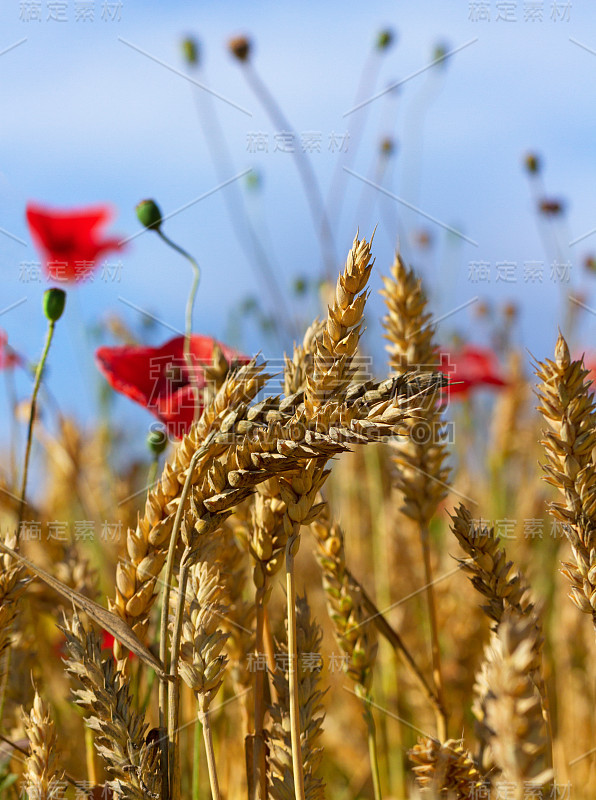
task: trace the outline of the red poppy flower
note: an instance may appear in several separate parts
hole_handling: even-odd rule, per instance
[[[173,338],[159,348],[126,346],[114,347],[101,347],[96,352],[98,367],[113,388],[144,406],[165,424],[169,434],[181,438],[189,429],[195,417],[195,394],[191,384],[188,366],[184,357],[184,336]],[[209,337],[195,334],[191,338],[190,349],[194,371],[194,384],[200,391],[207,384],[203,366],[212,364],[214,345],[217,344],[228,362],[247,363],[250,359]],[[199,414],[202,410],[202,404],[199,397]]]
[[[101,650],[107,650],[112,651],[116,640],[114,636],[110,633],[104,629],[102,629],[101,634]],[[133,652],[129,651],[128,656],[131,660],[136,658],[136,656]]]
[[[98,258],[108,252],[122,249],[122,245],[117,238],[102,238],[101,229],[112,219],[112,213],[109,207],[104,205],[69,211],[55,211],[29,203],[26,210],[27,221],[34,242],[44,255],[46,272],[54,280],[64,282],[75,282],[89,277],[98,265]]]
[[[483,386],[491,386],[502,387],[507,385],[507,380],[503,377],[500,365],[496,355],[491,349],[467,344],[458,351],[441,353],[440,369],[449,379],[448,393],[452,396],[466,397],[471,390]]]
[[[17,365],[21,365],[23,361],[22,357],[8,345],[8,336],[4,331],[0,330],[0,370],[11,368]]]

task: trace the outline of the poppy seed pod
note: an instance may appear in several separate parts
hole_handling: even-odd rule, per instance
[[[244,62],[248,60],[251,49],[251,42],[246,36],[237,36],[228,41],[228,47],[231,53],[240,61]]]
[[[149,229],[159,229],[162,222],[162,217],[160,209],[153,199],[146,199],[137,204],[136,209],[137,218],[138,218],[142,225]]]
[[[43,307],[44,313],[48,320],[52,322],[56,322],[61,317],[65,307],[66,298],[66,294],[62,289],[56,288],[51,288],[45,291],[43,299]]]

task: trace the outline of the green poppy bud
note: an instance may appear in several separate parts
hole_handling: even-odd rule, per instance
[[[162,222],[162,216],[159,208],[153,199],[148,199],[140,202],[136,207],[137,216],[142,225],[149,229],[159,229]]]
[[[443,42],[440,42],[435,45],[433,52],[432,59],[434,64],[438,66],[444,67],[449,57],[447,44]]]
[[[162,429],[154,429],[149,432],[146,442],[149,450],[155,456],[160,455],[166,448],[168,441],[166,431]]]
[[[539,157],[533,153],[528,153],[525,157],[524,161],[527,171],[532,174],[537,174],[540,170],[540,166],[541,166]]]
[[[56,288],[51,288],[45,291],[43,299],[43,307],[44,313],[47,319],[52,322],[56,322],[61,317],[65,307],[66,298],[66,294],[62,289]]]
[[[390,29],[384,29],[377,34],[376,45],[377,49],[381,51],[387,49],[391,45],[394,40],[394,32]]]
[[[181,46],[184,59],[189,65],[193,66],[198,63],[198,45],[196,40],[191,37],[187,37],[181,42]]]

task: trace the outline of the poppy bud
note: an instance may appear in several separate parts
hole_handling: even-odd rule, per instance
[[[555,216],[563,212],[564,207],[562,202],[556,199],[542,199],[539,204],[539,209],[542,214],[549,216]]]
[[[196,40],[191,37],[187,37],[181,42],[181,46],[184,59],[189,65],[193,66],[198,63],[198,45]]]
[[[159,229],[162,222],[162,216],[159,208],[153,199],[148,199],[140,202],[136,207],[137,216],[142,225],[149,229]]]
[[[228,47],[230,51],[238,60],[243,62],[247,61],[251,50],[251,42],[246,36],[237,36],[228,41]]]
[[[517,305],[511,301],[506,303],[503,307],[503,314],[506,320],[510,322],[514,321],[517,318],[519,310]]]
[[[395,143],[393,139],[389,137],[384,137],[381,141],[380,149],[382,154],[386,156],[391,156],[395,149]]]
[[[150,431],[146,440],[149,451],[156,456],[160,455],[166,448],[168,441],[167,435],[165,429],[157,428]]]
[[[259,189],[261,184],[261,178],[259,173],[253,169],[247,174],[245,181],[247,189],[253,191]]]
[[[43,299],[43,307],[44,313],[48,320],[52,322],[56,322],[61,317],[64,310],[66,298],[66,293],[62,290],[58,288],[51,288],[45,291]]]
[[[444,43],[441,42],[436,44],[433,51],[433,55],[432,59],[435,64],[444,66],[448,57],[448,46]]]
[[[525,156],[524,163],[527,170],[531,174],[536,174],[540,171],[541,163],[539,157],[533,153],[529,153]]]
[[[294,293],[299,296],[306,294],[308,288],[308,284],[307,280],[303,277],[298,277],[294,280],[293,287]]]
[[[394,32],[390,29],[385,29],[380,31],[377,37],[376,44],[376,48],[381,51],[387,49],[392,43],[394,39]]]

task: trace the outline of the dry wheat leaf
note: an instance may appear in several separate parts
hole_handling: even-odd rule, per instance
[[[0,542],[0,549],[19,561],[53,589],[68,599],[85,612],[96,622],[104,628],[145,663],[153,668],[160,677],[166,677],[161,661],[148,650],[142,643],[127,624],[119,617],[102,606],[69,587],[25,557]]]

